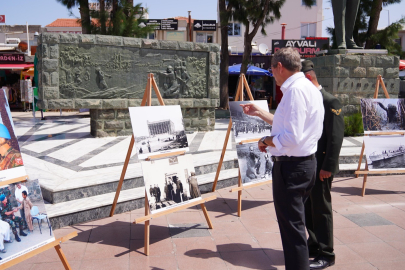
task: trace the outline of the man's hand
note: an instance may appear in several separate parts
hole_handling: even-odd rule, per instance
[[[260,117],[261,113],[261,108],[255,104],[249,103],[247,104],[241,104],[239,105],[243,108],[243,112],[248,115],[252,116],[256,116]]]
[[[323,180],[331,177],[331,172],[326,171],[322,170],[320,170],[319,177],[321,181],[325,181]]]
[[[259,140],[258,143],[258,147],[261,152],[266,152],[266,148],[269,146],[264,144]]]

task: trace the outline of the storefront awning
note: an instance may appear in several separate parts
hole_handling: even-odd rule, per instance
[[[21,69],[21,70],[29,68],[34,67],[34,64],[0,64],[0,69]]]

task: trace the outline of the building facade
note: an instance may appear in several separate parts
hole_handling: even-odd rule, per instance
[[[153,136],[163,134],[172,134],[175,132],[174,123],[170,120],[163,120],[159,121],[151,122],[147,121],[149,133],[150,136]]]

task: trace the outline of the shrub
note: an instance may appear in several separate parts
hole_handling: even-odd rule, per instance
[[[344,116],[344,121],[345,127],[344,132],[344,136],[355,136],[363,133],[364,132],[363,127],[362,114],[360,113],[356,113],[349,116]]]

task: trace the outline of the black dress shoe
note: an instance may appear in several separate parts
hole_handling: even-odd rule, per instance
[[[315,260],[310,261],[310,269],[324,269],[335,264],[335,258],[330,258],[322,256],[320,256],[314,259]]]

